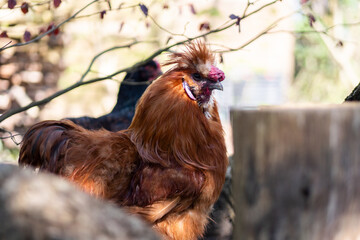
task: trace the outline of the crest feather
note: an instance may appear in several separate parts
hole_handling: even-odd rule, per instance
[[[198,65],[214,65],[215,57],[206,44],[202,41],[195,41],[185,45],[186,49],[182,52],[172,53],[170,54],[170,58],[163,66],[170,65],[176,64],[171,70],[178,70],[190,68],[196,70]]]

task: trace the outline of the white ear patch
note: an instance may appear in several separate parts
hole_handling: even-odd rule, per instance
[[[182,85],[187,95],[191,100],[196,101],[196,99],[194,95],[193,95],[187,82],[185,81],[183,81]]]

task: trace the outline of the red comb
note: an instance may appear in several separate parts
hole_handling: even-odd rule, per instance
[[[223,71],[218,68],[214,66],[211,66],[211,69],[208,75],[208,79],[215,82],[219,81],[220,82],[224,80],[225,76]]]

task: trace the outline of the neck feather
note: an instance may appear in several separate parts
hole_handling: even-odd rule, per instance
[[[178,165],[190,168],[199,168],[205,170],[221,168],[226,168],[227,163],[226,156],[226,150],[221,123],[219,117],[215,100],[210,112],[210,117],[205,116],[202,109],[198,107],[197,103],[188,98],[182,86],[182,76],[181,72],[171,72],[164,75],[149,86],[140,100],[137,107],[133,121],[129,129],[131,135],[131,139],[137,147],[142,160],[150,163],[159,164],[166,167]]]

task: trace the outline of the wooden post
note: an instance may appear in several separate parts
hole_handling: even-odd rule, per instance
[[[324,106],[290,107],[280,107],[266,108],[259,110],[233,110],[231,114],[234,134],[234,147],[233,184],[236,217],[234,227],[234,239],[258,240],[331,240],[360,239],[360,104],[347,104]]]

